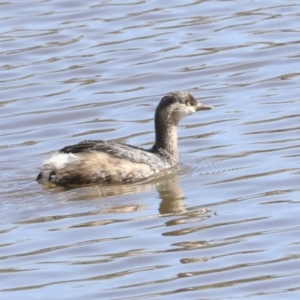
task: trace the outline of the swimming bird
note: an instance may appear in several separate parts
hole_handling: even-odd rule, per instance
[[[212,109],[214,107],[200,103],[189,93],[185,91],[172,91],[163,97],[157,107],[155,113],[155,142],[151,149],[145,149],[126,144],[100,140],[86,140],[74,145],[67,146],[56,152],[42,163],[39,174],[36,179],[39,183],[43,183],[50,182],[62,186],[96,183],[106,183],[110,184],[131,183],[143,180],[161,172],[177,166],[179,161],[178,155],[177,136],[177,127],[181,119],[199,111]]]

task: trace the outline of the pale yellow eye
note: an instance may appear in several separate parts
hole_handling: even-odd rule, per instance
[[[188,100],[186,103],[187,106],[191,106],[191,101]]]

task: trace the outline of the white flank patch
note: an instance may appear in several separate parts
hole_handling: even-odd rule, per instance
[[[75,155],[71,153],[62,153],[56,152],[48,159],[43,162],[43,166],[52,166],[58,169],[64,168],[65,165],[79,158]]]

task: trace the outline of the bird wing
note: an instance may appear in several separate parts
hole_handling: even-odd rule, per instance
[[[110,142],[111,141],[95,140],[86,140],[76,144],[67,146],[58,151],[61,153],[80,153],[95,152],[93,151],[100,152],[104,152],[110,155],[121,159],[125,159],[135,163],[144,163],[153,164],[161,162],[160,158],[156,155],[144,149],[130,145],[126,144]]]

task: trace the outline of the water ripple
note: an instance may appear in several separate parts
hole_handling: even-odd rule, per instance
[[[167,2],[149,1],[104,1],[74,2],[59,0],[12,1],[0,3],[0,110],[0,172],[1,234],[0,299],[17,299],[59,298],[70,299],[184,299],[226,299],[234,297],[238,299],[299,299],[299,177],[300,173],[299,144],[299,21],[300,5],[295,1],[192,1],[188,0]],[[42,187],[34,181],[41,161],[53,151],[85,139],[109,139],[149,148],[154,143],[153,114],[159,99],[167,92],[178,89],[190,91],[199,101],[216,106],[214,110],[185,118],[179,126],[180,169],[138,184],[118,186],[87,186],[70,189]]]

